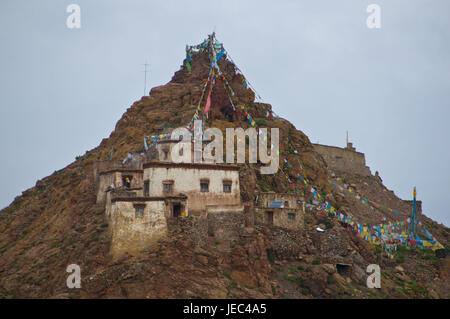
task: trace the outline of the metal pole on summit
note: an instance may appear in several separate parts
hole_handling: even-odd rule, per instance
[[[143,73],[144,71],[144,97],[146,94],[146,88],[147,78],[147,74],[149,71],[147,70],[147,66],[148,66],[150,65],[146,62],[144,65],[143,63],[144,67],[145,67]]]

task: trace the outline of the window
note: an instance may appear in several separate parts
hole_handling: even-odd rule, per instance
[[[230,182],[223,182],[223,192],[226,193],[231,193],[232,185],[232,183]]]
[[[128,175],[123,175],[122,178],[123,186],[127,187],[125,188],[130,188],[131,186],[131,181],[133,177],[134,176]]]
[[[144,211],[144,207],[142,206],[136,206],[135,209],[136,213],[136,217],[138,218],[142,218],[143,216]]]
[[[207,181],[201,181],[200,184],[200,188],[201,192],[209,192],[209,182]]]
[[[173,189],[173,182],[163,182],[163,192],[166,193],[172,193]]]
[[[144,181],[144,195],[145,197],[149,197],[149,180],[145,180],[147,181]]]
[[[166,149],[163,150],[164,160],[167,160],[168,158],[168,150]]]
[[[291,221],[295,221],[295,214],[293,213],[288,213],[288,220]]]
[[[284,207],[287,208],[289,207],[289,201],[284,201]]]

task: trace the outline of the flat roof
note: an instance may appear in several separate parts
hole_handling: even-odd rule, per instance
[[[116,169],[111,169],[99,172],[99,175],[111,173],[117,172],[128,173],[142,173],[143,171],[143,169],[136,169],[118,168]]]
[[[354,153],[358,153],[359,154],[364,155],[364,153],[354,150],[350,150],[350,149],[344,147],[344,148],[339,147],[335,146],[325,145],[324,144],[310,143],[314,146],[324,147],[327,148],[331,148],[347,151]]]

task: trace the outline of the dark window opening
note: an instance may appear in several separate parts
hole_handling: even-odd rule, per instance
[[[293,213],[288,213],[287,217],[288,215],[288,220],[291,221],[295,221],[295,214]]]
[[[144,213],[144,206],[137,206],[135,207],[136,217],[138,218],[142,218]]]
[[[145,197],[149,197],[149,181],[147,180],[145,181],[144,182],[144,195]]]
[[[131,186],[131,184],[132,176],[122,176],[122,180],[123,184],[126,188],[130,188]]]
[[[175,218],[180,217],[181,213],[181,205],[179,204],[174,204],[173,207],[173,217]]]
[[[223,192],[226,193],[231,193],[232,188],[232,184],[228,182],[224,183],[223,184]]]
[[[224,115],[226,120],[230,122],[233,122],[233,118],[232,114],[231,114],[228,112],[227,111]]]
[[[289,207],[289,202],[288,201],[284,201],[284,207],[287,208]]]
[[[204,181],[200,183],[200,188],[201,192],[209,192],[209,182],[206,182]]]
[[[163,184],[163,192],[166,193],[172,193],[173,189],[173,183],[166,182],[164,183]]]
[[[227,106],[220,109],[220,111],[223,115],[226,120],[230,122],[233,122],[233,112],[230,107],[231,106]]]

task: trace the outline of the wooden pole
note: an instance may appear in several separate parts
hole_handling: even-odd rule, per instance
[[[413,194],[413,207],[412,224],[412,235],[415,235],[416,229],[416,210],[416,187],[414,187]]]

